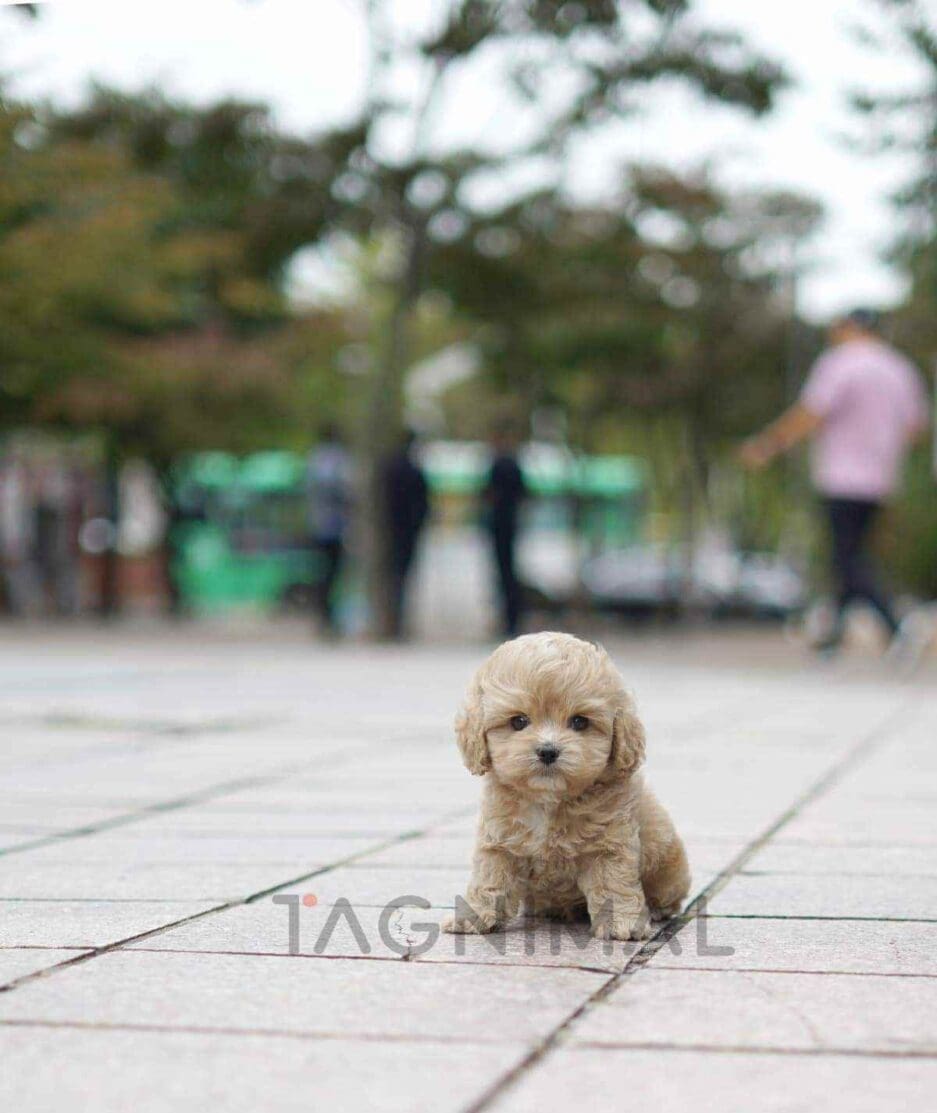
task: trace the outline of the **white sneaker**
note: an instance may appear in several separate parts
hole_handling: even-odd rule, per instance
[[[918,663],[929,648],[937,631],[937,623],[932,612],[922,609],[915,609],[908,613],[900,623],[898,629],[892,638],[885,655],[888,661],[910,669]]]

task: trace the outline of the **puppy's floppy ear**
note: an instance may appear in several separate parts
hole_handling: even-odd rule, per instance
[[[457,742],[466,768],[474,775],[484,775],[491,767],[483,722],[481,685],[477,681],[472,684],[456,717],[455,725]]]
[[[612,747],[610,761],[615,769],[623,775],[631,774],[643,763],[645,756],[645,733],[643,725],[637,715],[632,700],[626,696],[616,712],[613,725]]]

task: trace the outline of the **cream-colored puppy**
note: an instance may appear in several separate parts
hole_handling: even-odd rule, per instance
[[[519,637],[500,646],[476,673],[456,722],[457,738],[467,769],[485,779],[471,879],[466,896],[471,915],[462,906],[444,926],[451,932],[491,932],[524,909],[528,914],[570,917],[588,911],[596,937],[622,940],[644,938],[649,932],[649,919],[663,919],[678,912],[689,890],[690,876],[684,847],[666,811],[647,787],[639,770],[645,754],[645,734],[621,677],[603,649],[564,633],[544,633]]]

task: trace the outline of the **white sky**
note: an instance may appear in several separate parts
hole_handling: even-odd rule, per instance
[[[887,304],[901,298],[900,280],[878,258],[896,226],[885,197],[914,171],[908,156],[864,157],[842,136],[862,134],[846,107],[846,95],[853,86],[900,88],[914,80],[914,68],[901,53],[872,52],[853,41],[848,28],[877,16],[874,0],[813,0],[813,4],[751,0],[696,0],[697,14],[709,24],[740,29],[759,49],[780,59],[794,76],[796,87],[782,95],[777,112],[760,121],[705,103],[671,87],[646,91],[641,112],[579,147],[567,168],[567,180],[582,196],[599,196],[613,188],[623,158],[663,162],[680,168],[715,158],[724,184],[792,187],[815,196],[828,206],[827,222],[817,240],[800,293],[801,310],[816,319],[855,303]],[[283,125],[307,132],[351,117],[362,94],[366,45],[359,14],[362,0],[58,0],[44,5],[38,22],[3,16],[0,71],[11,75],[13,92],[75,103],[93,77],[130,90],[152,83],[200,101],[231,94],[269,101]],[[493,83],[468,76],[460,82],[438,126],[441,139],[454,144],[503,126],[503,99]],[[406,0],[408,18],[441,0]]]

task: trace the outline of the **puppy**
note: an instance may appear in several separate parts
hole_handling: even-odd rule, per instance
[[[500,646],[476,673],[456,722],[457,741],[469,772],[486,777],[467,901],[444,926],[449,932],[494,932],[522,909],[529,914],[572,918],[587,911],[597,938],[622,940],[647,938],[650,919],[663,919],[677,913],[688,893],[690,881],[686,852],[669,816],[646,785],[639,770],[645,755],[645,733],[621,678],[604,649],[561,632],[522,636]]]

